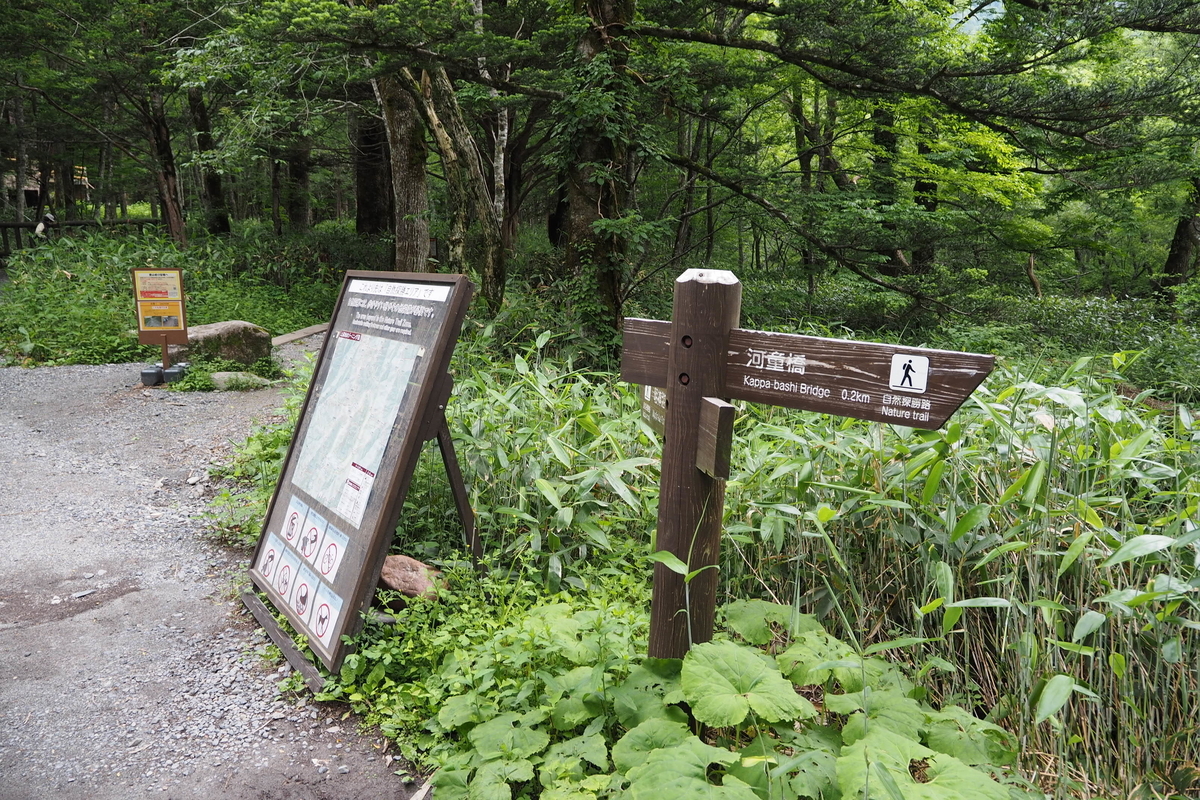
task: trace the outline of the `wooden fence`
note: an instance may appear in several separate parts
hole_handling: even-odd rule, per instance
[[[0,258],[4,258],[16,250],[33,246],[37,239],[35,232],[38,222],[0,222]],[[136,226],[140,232],[147,226],[156,226],[161,224],[161,220],[153,217],[143,219],[124,219],[101,222],[94,220],[74,220],[58,222],[47,225],[46,232],[47,239],[64,235],[68,229],[89,227],[102,228],[129,227]]]

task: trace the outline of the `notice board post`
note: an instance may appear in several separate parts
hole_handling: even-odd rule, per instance
[[[671,321],[625,319],[620,379],[643,385],[643,413],[652,429],[665,418],[656,549],[669,551],[687,567],[685,576],[660,563],[655,563],[649,656],[681,659],[692,645],[710,640],[713,632],[721,519],[723,515],[724,481],[728,476],[734,408],[725,400],[735,399],[935,430],[953,414],[994,368],[994,356],[739,329],[741,286],[731,271],[687,270],[676,280]],[[654,394],[655,388],[665,389],[665,414]]]
[[[448,365],[474,288],[462,275],[349,271],[346,276],[249,570],[253,583],[296,630],[307,636],[309,648],[330,671],[337,671],[349,650],[342,637],[356,635],[373,596],[423,444],[437,437],[469,547],[476,558],[481,550],[444,415],[452,384]],[[312,688],[320,689],[320,673],[291,643],[260,598],[247,591],[244,602]]]

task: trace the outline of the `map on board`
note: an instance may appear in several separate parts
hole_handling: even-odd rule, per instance
[[[328,508],[335,510],[354,527],[358,527],[399,411],[409,386],[409,380],[417,361],[424,353],[424,348],[418,345],[357,332],[339,331],[334,340],[330,366],[310,418],[291,482]]]

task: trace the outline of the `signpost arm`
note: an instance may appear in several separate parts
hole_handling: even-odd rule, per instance
[[[714,622],[717,576],[718,559],[723,508],[724,481],[706,474],[696,467],[703,398],[723,395],[729,332],[739,325],[741,284],[731,272],[714,270],[688,270],[676,280],[666,383],[668,395],[656,548],[671,552],[688,565],[691,581],[660,563],[655,565],[649,648],[650,657],[682,658],[692,644],[711,640]]]

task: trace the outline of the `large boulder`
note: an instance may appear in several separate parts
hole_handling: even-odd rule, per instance
[[[270,357],[272,344],[270,333],[262,327],[243,321],[226,321],[188,328],[188,344],[171,346],[170,351],[173,362],[203,357],[223,359],[243,364],[250,365],[263,358]]]

